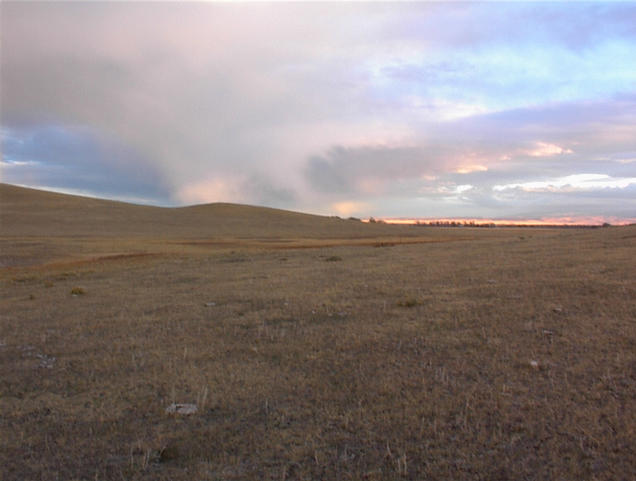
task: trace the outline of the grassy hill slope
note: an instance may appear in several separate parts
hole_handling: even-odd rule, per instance
[[[0,230],[2,236],[77,236],[118,237],[124,236],[166,238],[239,238],[243,239],[291,237],[298,238],[357,238],[417,234],[407,227],[383,225],[371,225],[359,222],[269,208],[234,204],[218,203],[178,208],[171,208],[137,205],[120,202],[42,191],[0,183]]]

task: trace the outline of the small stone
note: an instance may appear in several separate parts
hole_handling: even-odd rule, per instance
[[[166,408],[165,413],[170,414],[191,415],[197,413],[198,409],[196,404],[180,403],[174,403]]]
[[[39,360],[39,367],[48,369],[52,369],[53,368],[56,361],[56,358],[52,356],[49,356],[45,354],[36,354],[36,358],[40,359]]]
[[[530,366],[534,369],[539,369],[539,365],[538,361],[534,360],[531,360],[530,362]]]
[[[205,305],[207,307],[211,307],[216,306],[216,302],[206,302]]]

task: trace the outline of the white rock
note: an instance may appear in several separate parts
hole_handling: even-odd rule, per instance
[[[45,354],[36,354],[36,358],[38,358],[40,362],[39,361],[39,366],[43,368],[51,369],[53,368],[56,361],[56,358],[52,356],[49,356]]]

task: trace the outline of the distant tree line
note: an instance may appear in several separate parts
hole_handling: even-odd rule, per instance
[[[459,221],[437,220],[431,221],[417,221],[414,225],[421,226],[429,226],[452,227],[487,227],[489,228],[496,227],[496,223],[477,223],[473,221]]]
[[[521,228],[592,228],[609,227],[611,224],[606,223],[601,226],[597,225],[569,224],[529,224],[501,223],[497,224],[493,222],[458,221],[436,221],[418,221],[413,225],[417,226],[430,227],[461,227],[484,228],[510,227]]]
[[[482,228],[510,227],[523,228],[590,228],[611,227],[611,224],[607,223],[600,225],[566,224],[515,224],[515,222],[503,224],[501,223],[497,224],[493,222],[476,222],[472,220],[468,221],[454,220],[434,220],[426,221],[418,220],[412,225],[422,227],[459,227]],[[371,223],[386,223],[385,221],[369,217],[368,222]]]

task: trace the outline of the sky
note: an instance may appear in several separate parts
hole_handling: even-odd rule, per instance
[[[176,206],[215,202],[237,202],[329,215],[386,218],[571,219],[636,223],[636,2],[349,3],[7,2],[0,2],[0,182],[155,205]]]

